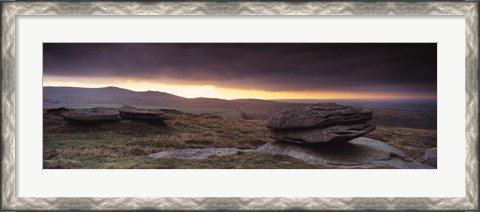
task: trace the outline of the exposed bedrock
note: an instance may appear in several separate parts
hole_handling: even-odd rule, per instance
[[[298,144],[279,141],[274,141],[266,144],[253,151],[257,152],[278,155],[285,155],[299,159],[312,164],[319,164],[327,168],[379,168],[414,169],[428,169],[433,167],[418,162],[407,156],[400,150],[393,147],[383,142],[378,140],[361,137],[352,140],[346,143],[336,143],[306,144]]]
[[[160,152],[148,155],[149,157],[160,158],[202,159],[206,159],[210,156],[224,156],[236,154],[239,152],[246,152],[251,151],[264,154],[279,155],[289,156],[309,163],[319,165],[324,168],[357,169],[362,169],[366,168],[371,169],[430,169],[434,167],[420,163],[405,155],[402,151],[391,146],[381,141],[362,137],[345,143],[300,144],[278,141],[274,141],[266,144],[254,150],[243,150],[235,148],[213,148],[191,149],[179,149]]]
[[[190,148],[188,149],[180,149],[155,153],[148,155],[149,157],[158,158],[171,158],[194,159],[204,159],[210,156],[223,156],[236,154],[239,152],[244,152],[249,150],[243,150],[235,148],[208,148],[196,149]]]

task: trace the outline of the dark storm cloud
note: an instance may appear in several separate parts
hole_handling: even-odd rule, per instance
[[[169,44],[164,43],[120,44],[90,43],[69,44],[55,43],[45,43],[44,48],[44,74],[52,76],[113,77],[144,79],[175,79],[187,82],[208,82],[220,85],[241,88],[251,88],[278,91],[283,90],[324,90],[383,91],[436,93],[436,44],[388,44],[322,43],[257,43],[215,44],[211,43]]]

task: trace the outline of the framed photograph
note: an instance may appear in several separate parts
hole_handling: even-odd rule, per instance
[[[471,2],[205,2],[2,2],[2,210],[87,209],[120,210],[147,209],[235,209],[239,210],[288,209],[344,210],[349,209],[413,209],[478,210],[478,3]]]

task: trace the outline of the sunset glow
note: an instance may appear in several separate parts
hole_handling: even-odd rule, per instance
[[[211,43],[44,43],[43,56],[44,86],[99,88],[112,86],[137,91],[153,91],[164,92],[187,98],[203,97],[225,99],[389,99],[436,98],[436,43],[430,43]]]
[[[340,91],[317,91],[313,90],[293,91],[270,91],[250,89],[226,88],[213,85],[199,85],[177,84],[165,84],[142,80],[109,79],[95,78],[88,78],[74,77],[76,78],[44,76],[43,86],[55,86],[78,87],[95,88],[113,86],[127,89],[135,91],[155,91],[164,92],[187,98],[193,98],[204,97],[208,98],[235,99],[255,98],[256,99],[391,99],[414,98],[432,98],[428,94],[414,96],[402,93],[372,92]]]

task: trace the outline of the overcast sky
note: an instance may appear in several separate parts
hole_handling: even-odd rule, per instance
[[[292,91],[315,90],[405,92],[415,95],[415,93],[427,93],[436,96],[437,56],[435,43],[392,44],[320,43],[189,43],[181,44],[159,43],[119,43],[115,44],[99,43],[45,43],[43,47],[44,63],[44,74],[48,76],[67,77],[82,77],[139,79],[157,83],[191,84],[197,85],[210,84],[221,87],[241,89],[253,89],[271,91]]]

